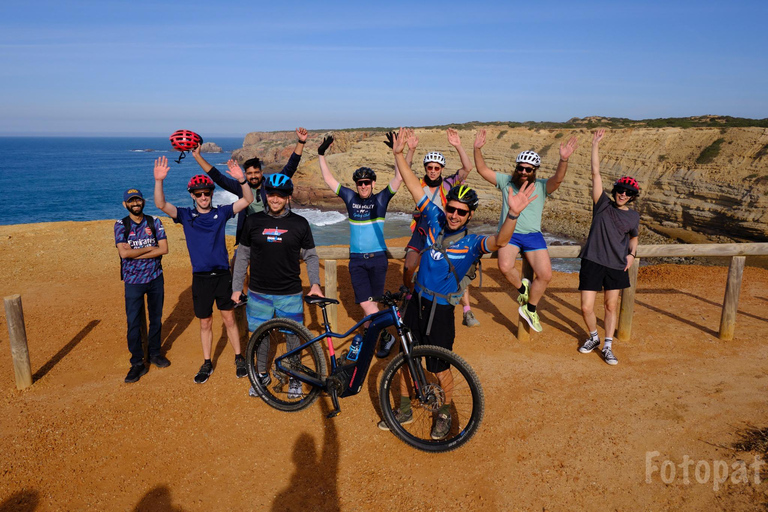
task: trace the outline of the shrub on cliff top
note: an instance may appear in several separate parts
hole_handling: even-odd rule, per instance
[[[724,141],[724,138],[719,138],[711,144],[704,149],[696,160],[696,164],[707,164],[712,162],[716,158],[720,151],[721,146]]]

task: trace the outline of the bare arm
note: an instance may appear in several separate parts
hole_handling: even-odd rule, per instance
[[[571,137],[566,144],[561,143],[559,152],[560,154],[560,158],[556,172],[552,177],[547,180],[547,194],[551,194],[559,188],[560,184],[564,181],[567,170],[569,158],[578,145],[576,137]]]
[[[228,168],[227,173],[239,183],[241,187],[243,196],[233,204],[233,212],[236,214],[248,207],[252,203],[254,199],[251,187],[245,178],[243,170],[234,160],[230,159],[227,163]]]
[[[192,154],[198,164],[203,170],[203,171],[207,173],[214,167],[206,161],[201,155],[201,146],[199,145],[192,150]]]
[[[638,243],[639,243],[639,237],[631,237],[629,243],[629,254],[627,257],[627,261],[624,271],[628,270],[632,265],[636,259]]]
[[[332,174],[329,168],[325,157],[325,153],[334,140],[332,136],[326,136],[318,148],[318,159],[322,176],[325,182],[334,193],[338,192],[339,183]]]
[[[403,154],[405,142],[409,135],[409,130],[401,127],[398,133],[393,137],[393,152],[396,164],[402,177],[403,181],[417,204],[425,194],[420,184],[420,180],[415,175]]]
[[[158,246],[156,247],[149,247],[150,251],[140,256],[136,257],[136,259],[145,259],[158,257],[163,255],[168,254],[168,246],[167,239],[161,239],[157,240]]]
[[[463,148],[457,131],[453,129],[448,129],[447,132],[448,142],[457,150],[463,167],[459,170],[458,179],[459,182],[463,182],[471,171],[473,166],[466,152]]]
[[[418,145],[419,141],[418,137],[417,137],[412,130],[406,142],[409,148],[405,158],[409,166],[411,166],[415,155],[415,151]]]
[[[308,132],[304,127],[300,127],[295,129],[296,134],[298,139],[294,151],[294,153],[300,156],[302,154],[306,141],[308,137]]]
[[[516,195],[510,186],[508,190],[508,200],[509,212],[507,217],[496,235],[491,235],[486,241],[487,250],[494,251],[508,244],[514,232],[516,226],[517,218],[520,214],[537,196],[531,197],[535,190],[535,184],[525,182]]]
[[[602,179],[600,173],[599,144],[605,133],[605,129],[599,129],[594,132],[592,144],[591,160],[592,182],[592,195],[593,203],[597,203],[603,193]]]
[[[154,198],[155,206],[162,211],[167,214],[173,219],[177,219],[177,209],[173,204],[166,202],[163,187],[163,182],[170,168],[167,162],[167,157],[163,156],[155,160],[154,173],[155,182],[154,193]]]
[[[485,164],[481,149],[486,144],[486,131],[482,129],[477,132],[474,144],[474,156],[475,166],[477,169],[479,174],[488,182],[495,186],[496,184],[496,173]]]

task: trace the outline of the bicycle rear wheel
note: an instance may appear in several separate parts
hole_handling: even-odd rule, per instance
[[[412,388],[413,382],[404,354],[397,355],[384,370],[379,392],[383,417],[393,434],[406,443],[418,449],[430,452],[443,452],[456,449],[471,439],[481,424],[484,413],[484,397],[482,388],[475,372],[463,358],[444,348],[426,345],[414,347],[410,353],[419,374],[417,381],[427,399],[423,402],[416,397]],[[412,416],[402,423],[397,422],[395,415],[400,407],[401,396],[410,396]],[[448,404],[450,427],[447,432],[439,432],[437,425],[439,409]],[[404,390],[400,375],[405,375],[406,385]]]
[[[319,396],[320,388],[302,382],[278,369],[275,363],[276,358],[312,339],[310,332],[302,325],[292,320],[283,318],[276,318],[263,323],[251,336],[245,354],[249,379],[258,396],[271,406],[282,411],[293,412],[301,410],[312,404]],[[326,362],[319,342],[315,342],[294,355],[281,361],[283,368],[323,381],[327,375]]]

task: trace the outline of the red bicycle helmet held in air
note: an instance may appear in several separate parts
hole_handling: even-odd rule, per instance
[[[185,157],[187,152],[202,144],[203,140],[201,136],[190,130],[178,130],[169,137],[169,139],[174,149],[181,152],[181,154],[176,162],[179,163]]]

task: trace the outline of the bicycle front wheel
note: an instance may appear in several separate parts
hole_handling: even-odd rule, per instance
[[[471,439],[481,424],[484,412],[484,397],[482,388],[475,372],[463,358],[442,347],[426,345],[413,347],[411,354],[417,376],[412,378],[405,356],[402,352],[385,368],[380,387],[380,404],[384,420],[393,434],[406,443],[418,449],[431,452],[443,452],[456,449]],[[410,414],[400,412],[401,396],[408,396],[410,400]],[[413,389],[414,380],[422,389],[424,400],[417,399]]]
[[[275,359],[300,346],[312,339],[310,332],[302,325],[292,320],[283,318],[276,318],[263,323],[251,336],[245,354],[249,379],[258,396],[271,406],[282,411],[293,412],[301,410],[312,404],[319,396],[320,388],[304,383],[279,369],[275,363]],[[326,362],[319,342],[315,342],[294,355],[280,361],[283,367],[297,373],[323,381],[327,375]]]

